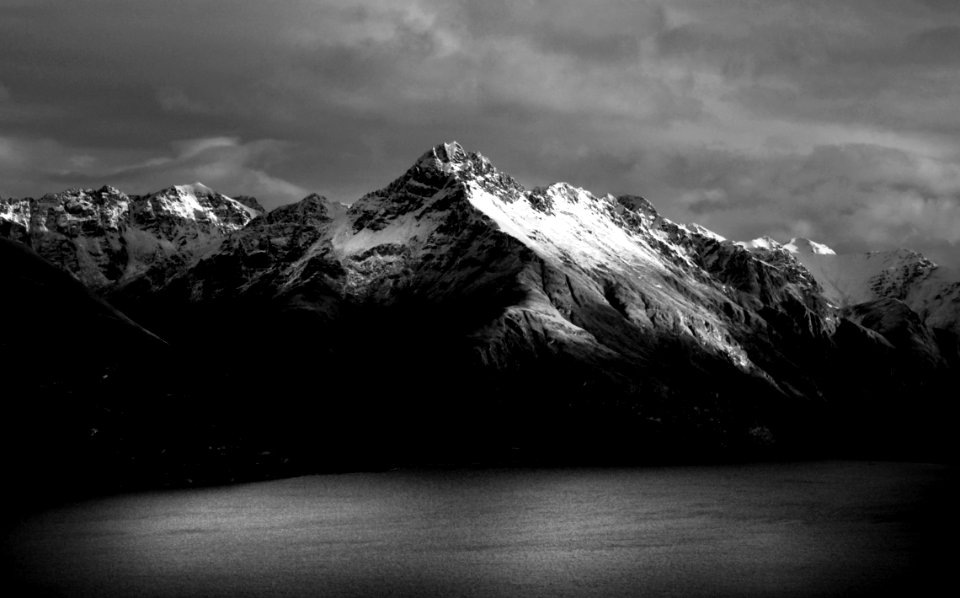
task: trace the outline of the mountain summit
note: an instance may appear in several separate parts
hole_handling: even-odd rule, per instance
[[[805,254],[828,255],[835,255],[836,253],[833,249],[823,244],[815,242],[805,238],[792,238],[787,244],[783,245],[784,249],[792,253]]]

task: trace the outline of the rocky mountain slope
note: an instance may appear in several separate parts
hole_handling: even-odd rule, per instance
[[[812,431],[803,428],[818,418],[842,420],[868,402],[891,402],[920,379],[937,386],[952,375],[944,354],[951,342],[923,322],[903,336],[875,317],[834,304],[819,279],[790,252],[772,241],[745,246],[730,242],[702,228],[671,222],[640,196],[597,196],[564,183],[527,190],[484,158],[453,143],[434,147],[392,184],[345,207],[315,195],[274,211],[227,238],[220,247],[158,288],[130,285],[109,297],[173,339],[191,339],[198,327],[213,328],[232,338],[230,345],[266,348],[265,369],[286,371],[285,380],[270,379],[266,393],[281,387],[302,406],[304,398],[335,407],[336,417],[347,421],[371,410],[390,414],[385,421],[432,422],[436,415],[479,418],[478,429],[451,433],[482,443],[499,434],[504,442],[522,445],[525,434],[556,445],[610,443],[632,454],[649,450],[697,451],[705,445],[750,450],[763,443],[788,444]],[[603,422],[610,434],[583,434],[583,421]],[[368,396],[353,405],[328,395]],[[442,427],[417,433],[434,440]],[[324,377],[323,384],[309,385],[316,374]],[[876,410],[892,417],[891,406]]]
[[[171,187],[145,196],[130,196],[108,186],[97,189],[72,189],[34,199],[0,199],[0,236],[19,241],[31,247],[42,257],[66,270],[90,288],[103,289],[125,283],[142,275],[151,268],[184,264],[212,248],[224,235],[240,229],[264,211],[254,202],[249,205],[222,195],[201,184]]]
[[[125,201],[115,191],[82,192],[79,200],[50,198],[46,229],[18,224],[39,219],[8,200],[0,221],[97,290],[102,298],[169,342],[179,364],[160,386],[181,405],[195,405],[199,431],[216,427],[236,454],[288,455],[307,469],[407,462],[628,461],[834,454],[905,457],[943,454],[954,409],[949,391],[958,381],[956,286],[947,275],[919,259],[836,256],[825,246],[799,239],[783,245],[766,238],[738,245],[700,226],[671,222],[640,196],[599,196],[564,183],[529,190],[481,156],[450,142],[431,149],[395,181],[347,206],[313,195],[259,217],[249,206],[194,186]],[[217,462],[212,442],[201,450],[202,460]]]

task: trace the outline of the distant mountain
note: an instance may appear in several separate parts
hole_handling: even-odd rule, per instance
[[[939,266],[918,252],[903,249],[891,251],[839,255],[827,246],[807,239],[793,239],[782,245],[767,239],[743,243],[745,247],[769,246],[769,251],[789,253],[810,273],[822,289],[822,296],[844,316],[882,334],[890,340],[900,338],[900,344],[923,348],[926,360],[936,363],[944,360],[953,365],[960,364],[956,340],[960,335],[960,274]]]
[[[229,198],[201,184],[173,186],[145,196],[129,196],[108,185],[98,189],[73,189],[35,199],[0,199],[0,236],[19,241],[31,247],[42,257],[66,270],[90,288],[101,289],[125,283],[142,275],[150,268],[184,264],[210,249],[226,234],[240,229],[263,212],[255,200],[243,202]]]
[[[216,428],[233,455],[287,455],[302,468],[352,468],[410,462],[624,462],[837,454],[941,459],[951,445],[952,390],[960,380],[957,282],[915,253],[845,257],[811,240],[732,242],[700,226],[671,222],[641,196],[599,196],[565,183],[527,190],[483,156],[450,142],[430,149],[395,181],[348,206],[314,195],[259,216],[254,202],[233,200],[196,186],[125,200],[111,189],[48,198],[39,204],[5,201],[5,227],[85,282],[104,299],[168,342],[179,365],[157,368],[157,379],[184,405],[196,405],[192,439]],[[211,442],[199,450],[203,462],[219,463]]]
[[[833,304],[842,308],[873,301],[884,300],[901,301],[920,317],[925,324],[936,329],[944,329],[960,335],[960,274],[937,265],[916,251],[902,250],[840,255],[797,250],[794,257],[806,267],[822,286],[824,297]]]

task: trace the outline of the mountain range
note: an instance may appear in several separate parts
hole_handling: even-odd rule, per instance
[[[197,183],[136,197],[109,187],[0,202],[0,250],[6,287],[0,307],[9,323],[0,358],[28,376],[8,382],[19,419],[48,447],[23,470],[37,472],[80,454],[117,480],[151,484],[230,480],[295,472],[418,463],[637,462],[835,455],[935,459],[950,454],[955,389],[960,377],[960,277],[909,250],[843,255],[809,239],[730,241],[698,225],[672,222],[640,195],[601,196],[565,183],[527,189],[483,156],[449,142],[430,149],[390,185],[346,205],[314,195],[267,212],[251,198],[230,198]],[[30,440],[16,435],[15,449]]]

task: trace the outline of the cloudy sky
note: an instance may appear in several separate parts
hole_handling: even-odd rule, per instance
[[[960,267],[960,4],[955,0],[418,0],[0,0],[0,196],[34,196],[72,186],[114,185],[133,193],[199,180],[228,194],[254,194],[269,208],[317,192],[347,203],[390,181],[435,143],[456,139],[531,187],[561,180],[602,193],[641,193],[672,219],[702,224],[732,238],[809,236],[845,251],[904,246],[921,250],[939,261]]]

